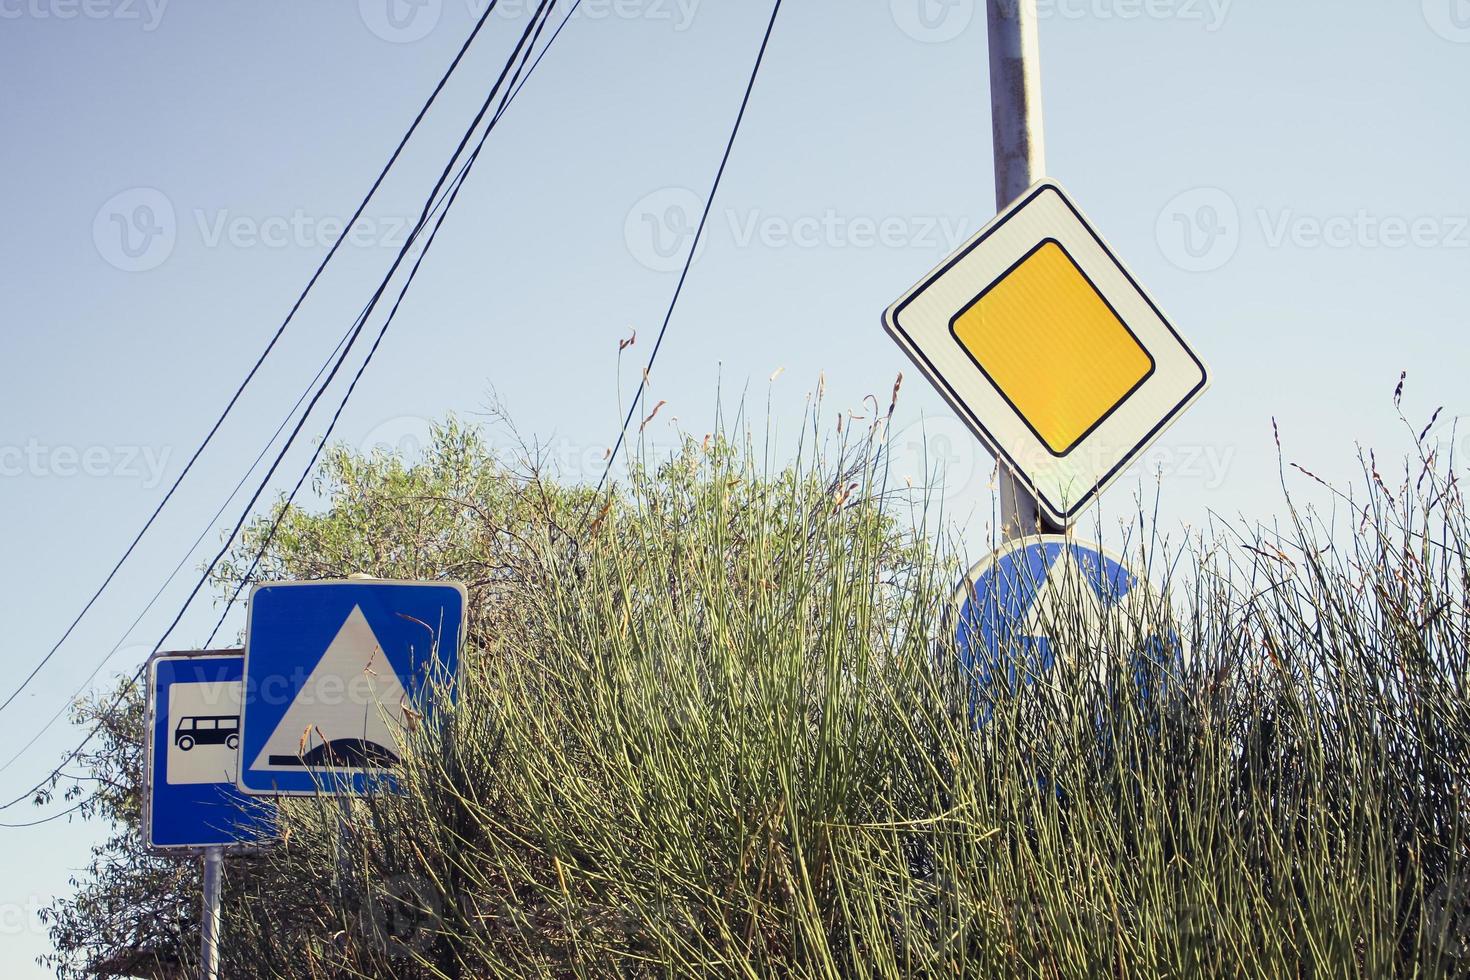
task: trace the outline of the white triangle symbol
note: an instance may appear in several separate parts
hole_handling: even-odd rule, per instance
[[[1050,568],[1028,608],[1020,631],[1021,635],[1035,639],[1048,638],[1059,631],[1066,640],[1090,645],[1097,643],[1108,649],[1117,644],[1123,650],[1143,650],[1153,631],[1150,627],[1152,619],[1147,610],[1148,588],[1125,579],[1116,583],[1106,574],[1104,562],[1092,570],[1082,567],[1070,545],[1064,547]],[[1053,644],[1052,655],[1062,653]]]
[[[402,728],[406,694],[395,671],[359,606],[354,607],[250,766],[253,771],[301,771],[305,768],[346,771],[380,771],[398,761],[399,741],[395,733]],[[262,689],[256,699],[267,697],[270,693]]]

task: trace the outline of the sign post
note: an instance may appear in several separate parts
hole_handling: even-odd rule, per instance
[[[1035,0],[988,0],[988,37],[994,159],[994,180],[997,212],[1005,209],[1046,173],[1036,4]],[[999,486],[1002,535],[1006,540],[1040,531],[1061,530],[1043,515],[1034,496],[1004,460],[999,463]]]
[[[166,857],[202,857],[201,975],[209,980],[218,979],[223,867],[226,850],[249,851],[269,843],[275,832],[270,808],[236,790],[243,682],[243,656],[239,650],[156,653],[147,664],[146,735],[143,806],[143,837],[149,852]]]
[[[219,954],[221,926],[221,900],[223,869],[223,851],[221,847],[213,846],[205,849],[203,856],[203,905],[201,921],[201,975],[204,980],[219,980]]]
[[[1046,178],[1036,0],[987,0],[989,60],[997,217],[891,306],[882,317],[888,333],[995,457],[999,471],[1000,547],[962,583],[958,601],[962,610],[985,611],[987,627],[953,637],[977,682],[993,675],[993,658],[1017,655],[1033,660],[1033,671],[1046,669],[1053,644],[1039,624],[1062,597],[1091,621],[1133,617],[1148,591],[1125,565],[1070,535],[1077,518],[1202,394],[1210,382],[1204,365],[1060,185]],[[996,609],[1026,625],[1024,630],[995,628]],[[1157,653],[1158,637],[1139,636],[1135,642]]]

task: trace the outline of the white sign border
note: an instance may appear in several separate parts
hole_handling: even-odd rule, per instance
[[[1025,535],[996,544],[988,555],[969,565],[958,583],[953,589],[940,617],[942,632],[938,643],[957,643],[956,636],[962,620],[965,606],[972,598],[979,598],[978,582],[1006,558],[1034,546],[1044,547],[1055,544],[1064,548],[1077,547],[1090,551],[1120,566],[1134,580],[1129,595],[1136,589],[1144,589],[1149,604],[1157,608],[1161,614],[1172,618],[1174,614],[1168,583],[1162,588],[1157,587],[1147,574],[1147,568],[1141,570],[1121,554],[1096,542],[1078,537],[1071,530],[1061,533],[1042,533]],[[1188,665],[1192,659],[1192,651],[1181,629],[1176,625],[1174,638],[1180,665]]]
[[[461,597],[461,619],[455,649],[456,672],[463,666],[458,661],[465,651],[470,614],[468,589],[463,582],[386,579],[371,577],[340,579],[271,581],[253,583],[247,599],[247,611],[242,672],[243,682],[249,686],[249,663],[253,604],[256,593],[265,588],[344,585],[365,586],[447,587],[456,589]],[[265,797],[365,797],[373,794],[352,791],[354,776],[334,772],[323,778],[323,784],[312,790],[253,789],[245,785],[246,767],[243,762],[237,763],[237,787],[243,795]],[[241,748],[243,753],[249,697],[248,687],[242,703],[241,726],[242,735]],[[326,791],[329,784],[333,791]]]
[[[166,660],[242,659],[242,684],[244,683],[243,664],[243,650],[239,648],[191,651],[157,651],[150,656],[145,664],[145,727],[141,816],[144,849],[153,856],[174,857],[200,857],[208,850],[217,848],[226,854],[257,854],[265,851],[271,842],[266,840],[255,843],[193,844],[160,845],[153,842],[152,810],[154,781],[155,730],[158,718],[156,669],[159,663]]]
[[[984,444],[1025,482],[1053,523],[1064,526],[1074,522],[1209,386],[1209,370],[1057,183],[1047,179],[1036,184],[885,311],[883,319],[887,331]],[[1155,367],[1137,387],[1063,455],[1051,451],[951,335],[952,319],[1048,239],[1060,244],[1147,352]],[[1124,437],[1141,429],[1142,437]]]

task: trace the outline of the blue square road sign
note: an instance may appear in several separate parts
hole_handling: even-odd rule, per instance
[[[145,754],[143,829],[146,845],[156,853],[193,854],[211,846],[255,848],[274,837],[273,806],[241,794],[236,785],[243,679],[243,656],[239,651],[154,654],[147,666],[147,731]]]
[[[466,621],[466,591],[462,584],[361,580],[267,583],[254,587],[248,607],[239,789],[250,795],[362,794],[391,785],[405,727],[432,708],[427,699],[431,689],[449,690],[456,672]]]

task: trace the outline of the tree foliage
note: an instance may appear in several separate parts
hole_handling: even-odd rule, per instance
[[[1296,505],[1279,528],[1222,528],[1178,548],[1150,538],[1129,557],[1166,586],[1172,599],[1123,631],[1063,612],[1048,626],[1057,665],[1025,686],[980,692],[932,626],[942,621],[956,567],[932,545],[923,505],[890,486],[881,420],[831,441],[807,429],[795,462],[774,468],[746,436],[689,437],[672,457],[635,464],[621,487],[603,496],[547,477],[529,452],[511,463],[488,452],[474,431],[448,423],[421,461],[331,452],[318,482],[321,508],[278,510],[250,527],[216,581],[226,597],[237,580],[371,576],[467,581],[473,626],[454,700],[406,735],[400,793],[353,801],[307,799],[281,804],[282,843],[231,868],[227,894],[227,975],[291,977],[914,976],[1470,976],[1470,526],[1452,467],[1423,449],[1393,488],[1369,459],[1357,492],[1328,491],[1326,511]],[[102,782],[88,813],[117,824],[74,896],[50,912],[63,971],[131,947],[190,957],[194,870],[143,856],[135,843],[138,721],[135,701],[87,766]],[[1153,663],[1147,684],[1126,635],[1181,636],[1191,656]]]
[[[144,705],[141,691],[121,685],[82,700],[73,708],[72,722],[79,727],[97,726],[97,734],[75,761],[76,770],[87,775],[64,790],[63,799],[80,801],[80,817],[109,825],[109,835],[92,849],[88,865],[71,881],[77,892],[40,912],[56,952],[41,959],[62,978],[143,975],[175,968],[190,943],[197,945],[200,877],[195,864],[150,856],[143,848],[141,834],[143,731]],[[38,802],[48,802],[52,794],[49,790],[40,794]]]

